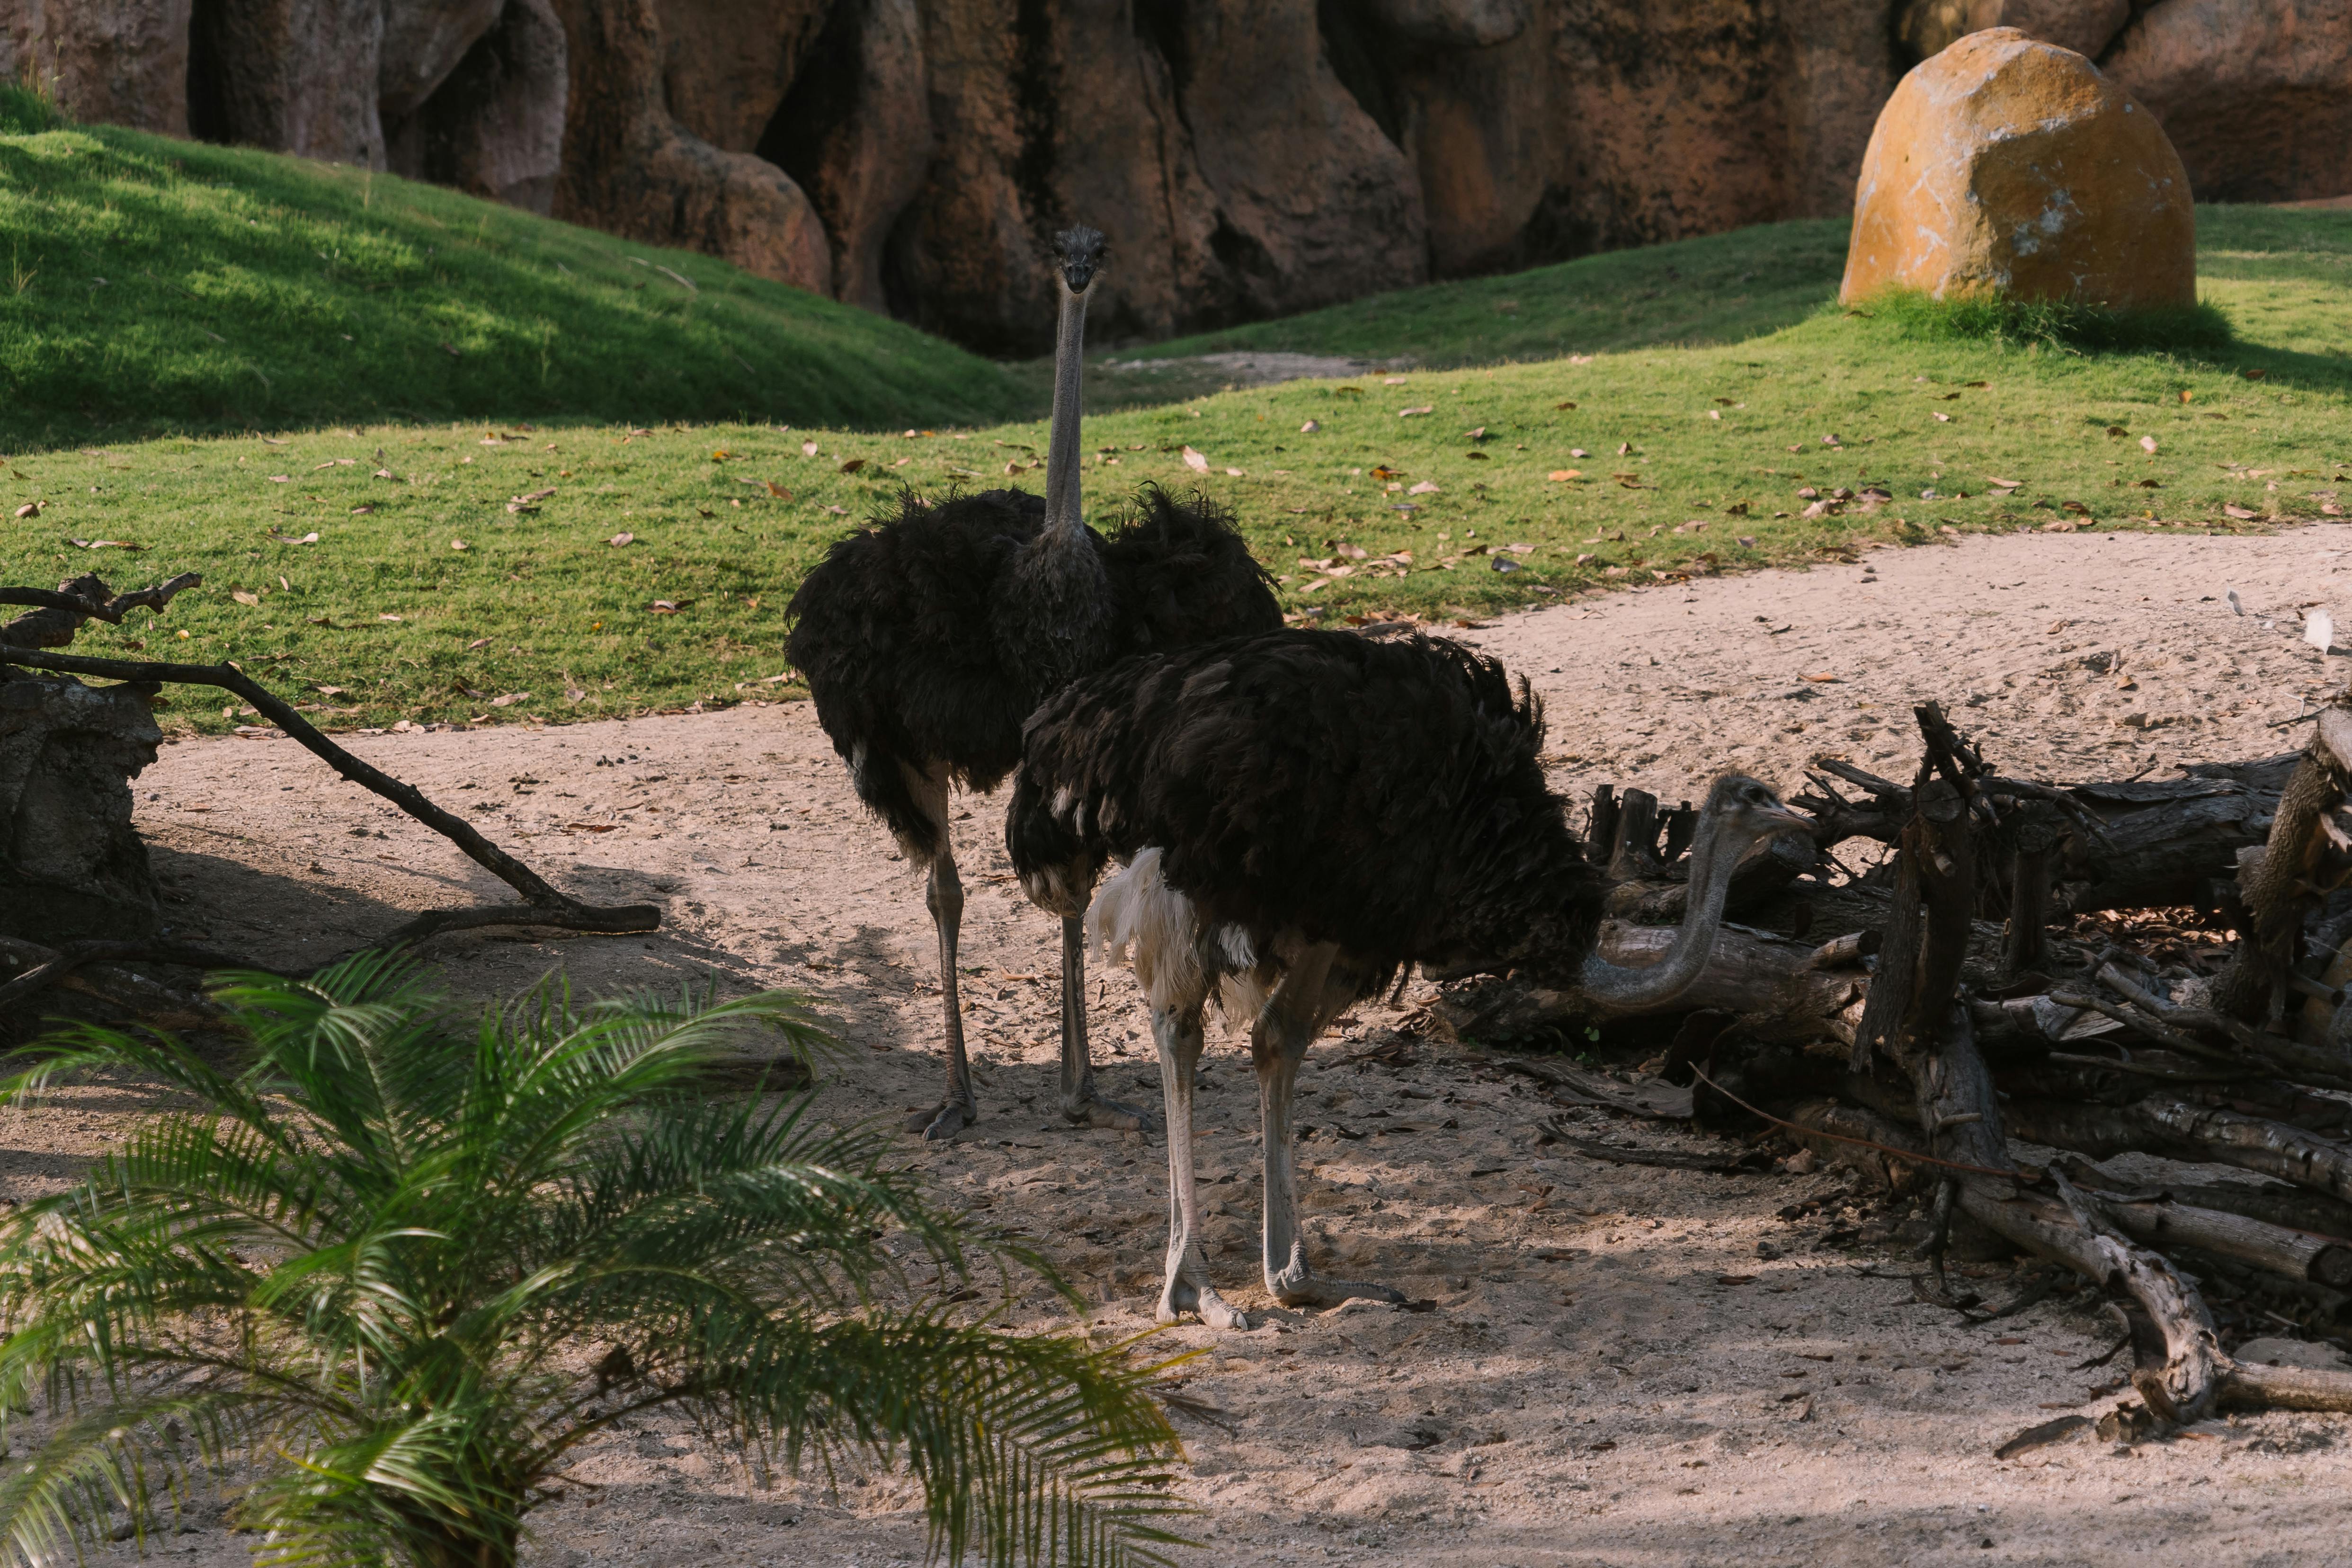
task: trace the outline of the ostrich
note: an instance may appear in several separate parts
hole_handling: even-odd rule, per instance
[[[1351,1297],[1402,1300],[1390,1287],[1318,1278],[1305,1256],[1290,1147],[1290,1098],[1302,1055],[1332,1017],[1416,961],[1456,968],[1513,966],[1612,1010],[1652,1005],[1675,996],[1701,973],[1718,930],[1730,874],[1754,844],[1806,823],[1757,780],[1728,774],[1713,786],[1694,840],[1688,913],[1666,957],[1652,968],[1621,969],[1596,952],[1603,886],[1542,777],[1540,704],[1495,661],[1442,639],[1373,641],[1347,633],[1301,630],[1239,639],[1127,662],[1067,687],[1032,716],[1007,823],[1013,860],[1033,899],[1065,899],[1116,856],[1128,863],[1093,902],[1097,954],[1130,960],[1150,1002],[1165,1097],[1171,1196],[1161,1321],[1190,1312],[1217,1329],[1251,1325],[1213,1289],[1201,1251],[1192,1153],[1192,1104],[1205,1004],[1216,991],[1227,1017],[1246,1020],[1260,1092],[1265,1182],[1263,1277],[1282,1305],[1329,1306]]]
[[[821,724],[847,764],[857,797],[890,828],[909,863],[927,874],[927,901],[937,932],[948,1051],[946,1100],[906,1124],[933,1139],[950,1138],[977,1117],[960,1008],[957,951],[963,897],[952,851],[949,805],[951,786],[986,794],[1019,762],[1022,721],[1042,699],[1075,678],[1127,655],[1280,627],[1282,616],[1266,576],[1223,512],[1205,501],[1183,505],[1148,487],[1135,516],[1107,539],[1087,527],[1081,513],[1079,428],[1083,328],[1088,297],[1103,269],[1104,237],[1082,226],[1056,237],[1059,319],[1045,497],[996,489],[926,506],[908,493],[896,516],[838,541],[791,601],[789,658],[808,682]],[[1085,1034],[1083,887],[1049,908],[1063,918],[1061,1106],[1076,1123],[1135,1130],[1151,1126],[1153,1115],[1096,1094]]]

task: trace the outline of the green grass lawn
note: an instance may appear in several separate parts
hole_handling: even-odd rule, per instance
[[[1005,418],[1029,411],[1034,393],[1008,370],[891,321],[750,275],[709,257],[645,246],[395,177],[277,155],[95,128],[0,135],[0,452],[121,441],[145,435],[309,428],[353,423],[487,418],[644,423],[723,418],[863,427]]]
[[[1666,346],[1740,342],[1804,321],[1834,294],[1843,269],[1848,224],[1832,218],[1747,228],[1654,247],[1606,253],[1516,274],[1438,284],[1366,298],[1302,315],[1153,344],[1127,357],[1147,359],[1250,350],[1341,355],[1375,363],[1404,358],[1423,370]]]
[[[1822,308],[1834,279],[1821,224],[1788,225],[1426,291],[1389,300],[1399,335],[1378,346],[1426,362],[1551,349],[1525,321],[1483,325],[1471,300],[1564,300],[1563,316],[1633,334],[1634,347],[1570,333],[1575,357],[1235,391],[1089,419],[1089,513],[1107,522],[1141,482],[1202,488],[1234,507],[1295,614],[1467,616],[1696,573],[1804,562],[1870,540],[1922,542],[1989,529],[2254,529],[2329,514],[2352,471],[2352,367],[2338,348],[2352,314],[2352,215],[2211,208],[2202,214],[2204,290],[2236,321],[2235,346],[2199,359],[1908,339],[1895,321]],[[881,434],[776,429],[772,425],[328,424],[284,434],[121,442],[17,457],[0,475],[8,510],[37,499],[40,515],[8,525],[0,580],[43,584],[96,567],[121,586],[196,568],[208,581],[161,620],[86,631],[80,650],[238,661],[342,728],[397,721],[553,721],[785,694],[782,606],[828,541],[891,505],[896,489],[1041,483],[1042,424],[962,428],[891,420]],[[1759,277],[1816,276],[1812,300],[1754,297],[1713,317],[1673,290],[1742,256]],[[1359,305],[1248,330],[1268,347],[1351,353],[1372,349]],[[173,721],[215,731],[243,717],[183,691]],[[1803,489],[1854,499],[1809,519]],[[126,540],[141,552],[69,542]]]

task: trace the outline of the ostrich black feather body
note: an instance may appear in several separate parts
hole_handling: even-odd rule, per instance
[[[1539,703],[1496,662],[1442,638],[1373,641],[1343,632],[1286,631],[1129,660],[1065,688],[1030,718],[1007,826],[1013,860],[1024,878],[1076,866],[1089,880],[1106,860],[1158,847],[1167,885],[1192,900],[1205,928],[1238,927],[1257,954],[1276,953],[1286,934],[1339,944],[1369,969],[1368,994],[1407,962],[1548,963],[1591,950],[1604,890],[1537,762],[1543,731]]]
[[[935,824],[916,802],[905,773],[941,767],[965,790],[992,791],[1019,762],[1022,723],[1042,698],[1071,679],[1127,655],[1281,626],[1270,583],[1223,512],[1208,503],[1182,504],[1155,489],[1145,490],[1137,515],[1107,538],[1090,531],[1087,557],[1056,561],[1045,552],[1044,501],[1021,491],[997,490],[953,498],[930,509],[906,496],[897,516],[840,540],[802,584],[790,605],[789,659],[808,682],[821,724],[850,767],[856,794],[919,858],[938,854]]]

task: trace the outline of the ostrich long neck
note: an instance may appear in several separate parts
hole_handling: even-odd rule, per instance
[[[1611,963],[1593,952],[1581,965],[1580,986],[1591,999],[1610,1007],[1631,1010],[1668,1001],[1686,988],[1704,971],[1721,925],[1729,883],[1742,855],[1725,842],[1721,818],[1710,817],[1703,824],[1693,845],[1685,915],[1675,940],[1662,963],[1636,969]]]
[[[1060,542],[1082,541],[1085,533],[1080,496],[1080,441],[1082,367],[1086,295],[1061,287],[1053,403],[1045,480],[1045,534]]]

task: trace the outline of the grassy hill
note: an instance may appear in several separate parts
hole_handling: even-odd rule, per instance
[[[1242,351],[1300,353],[1380,361],[1404,358],[1419,368],[1447,368],[1657,347],[1731,344],[1800,324],[1833,300],[1844,264],[1847,223],[1836,218],[1763,226],[1647,248],[1603,254],[1506,276],[1461,280],[1370,297],[1301,315],[1165,342],[1131,353],[1130,358],[1153,359]],[[2251,342],[2301,353],[2341,354],[2347,303],[2352,303],[2352,212],[2209,205],[2198,209],[2200,294],[2231,313]]]
[[[1338,355],[1379,362],[1403,357],[1426,369],[1564,357],[1664,344],[1695,345],[1741,342],[1801,321],[1834,294],[1843,268],[1848,226],[1844,218],[1791,222],[1739,230],[1653,247],[1601,254],[1514,274],[1455,281],[1372,296],[1301,315],[1165,342],[1138,352],[1138,359],[1253,350]]]
[[[709,257],[642,246],[425,184],[269,153],[176,142],[110,127],[29,130],[40,110],[17,89],[0,103],[0,449],[13,452],[161,433],[290,428],[387,421],[521,420],[646,424],[720,418],[860,427],[1002,418],[1027,409],[1029,394],[1004,369],[901,324],[750,275]]]
[[[1902,321],[1826,309],[1837,271],[1836,226],[1797,223],[1414,291],[1144,352],[1276,349],[1457,365],[1227,392],[1097,415],[1087,424],[1089,513],[1108,522],[1142,481],[1203,489],[1232,506],[1295,614],[1466,616],[1620,587],[1992,530],[2254,529],[2352,511],[2352,365],[2339,346],[2352,307],[2352,214],[2221,208],[2200,212],[2202,290],[2233,318],[2236,341],[2201,353],[2076,353],[2055,344],[1919,339]],[[785,693],[782,605],[824,546],[912,485],[922,492],[1041,481],[1042,423],[956,426],[906,412],[922,397],[952,411],[959,388],[1024,381],[889,325],[745,279],[699,257],[657,258],[707,286],[696,295],[614,257],[652,252],[467,203],[482,232],[529,237],[571,274],[499,247],[436,237],[433,261],[544,290],[646,331],[598,378],[562,380],[580,412],[561,424],[492,382],[476,389],[498,423],[282,413],[246,434],[122,440],[17,456],[0,470],[0,515],[40,504],[0,536],[0,581],[45,584],[94,568],[123,585],[194,568],[208,577],[163,620],[88,629],[79,647],[240,661],[338,726],[588,717]],[[819,389],[874,401],[822,430],[691,416],[660,379],[681,333],[750,316],[759,306],[778,346],[818,343],[849,368]],[[390,187],[426,207],[462,197],[296,164],[282,176],[351,205],[343,233],[365,231]],[[0,140],[0,159],[131,159],[132,139],[77,133]],[[136,309],[66,295],[77,310],[117,309],[120,331],[184,344],[190,310],[149,298]],[[419,294],[490,322],[524,319],[488,281],[475,293]],[[245,717],[184,693],[174,722],[215,731]],[[219,224],[250,195],[205,184],[185,197]],[[212,151],[139,140],[137,159],[203,161]],[[114,385],[123,421],[150,418],[134,376]],[[53,354],[37,331],[8,353]],[[398,309],[354,288],[352,309]],[[305,289],[334,285],[315,258]]]

